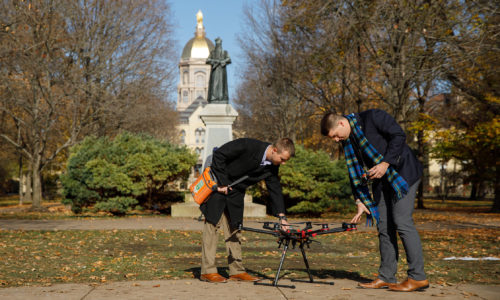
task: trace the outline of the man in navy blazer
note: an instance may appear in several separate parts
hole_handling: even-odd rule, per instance
[[[217,180],[218,192],[212,194],[207,201],[201,205],[200,209],[206,217],[203,231],[202,252],[201,280],[211,282],[226,282],[226,278],[217,273],[215,261],[218,228],[223,228],[228,256],[230,280],[255,281],[259,279],[246,273],[242,263],[240,232],[237,227],[242,223],[243,217],[245,191],[250,186],[264,179],[270,196],[273,215],[280,217],[280,222],[284,227],[288,224],[285,215],[285,209],[281,186],[278,176],[279,167],[294,156],[295,150],[293,141],[287,138],[282,138],[272,144],[249,138],[242,138],[228,142],[213,152],[211,169]],[[249,176],[244,181],[232,187],[227,186],[245,175]]]
[[[373,206],[378,215],[377,227],[379,232],[379,243],[381,259],[378,278],[372,282],[359,285],[364,288],[387,288],[397,291],[413,291],[427,288],[429,284],[424,271],[424,265],[421,241],[413,222],[412,216],[416,191],[420,182],[423,169],[421,164],[407,144],[405,133],[392,116],[382,110],[372,109],[366,111],[345,116],[329,113],[325,114],[321,122],[321,133],[337,142],[341,142],[344,147],[344,152],[348,151],[346,145],[350,145],[357,164],[361,164],[368,177],[364,185],[371,183],[372,189]],[[408,273],[408,280],[396,285],[396,279],[398,255],[397,233],[402,240],[406,253],[409,266]],[[351,185],[356,202],[358,211],[351,221],[353,223],[359,222],[363,213],[370,214],[370,209],[359,199],[363,183],[361,179],[355,184],[351,174],[355,171],[353,166],[350,172]],[[404,192],[400,199],[397,195],[399,186],[392,181],[395,175],[402,183]],[[373,149],[376,154],[372,155],[372,151],[366,149]]]

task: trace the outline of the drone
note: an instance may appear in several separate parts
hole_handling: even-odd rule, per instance
[[[348,223],[342,223],[342,227],[329,228],[329,224],[326,223],[318,224],[307,221],[308,222],[294,223],[286,226],[293,228],[295,224],[305,224],[304,229],[295,229],[283,230],[281,224],[273,222],[263,222],[263,229],[245,227],[240,224],[239,229],[252,232],[267,234],[277,237],[278,248],[283,247],[281,258],[273,283],[254,282],[255,285],[261,285],[290,288],[295,288],[295,285],[284,285],[278,284],[279,277],[285,257],[291,243],[292,249],[294,249],[297,244],[301,251],[309,278],[309,280],[291,279],[292,282],[320,283],[333,285],[333,282],[323,282],[315,281],[310,273],[310,269],[304,247],[310,248],[310,244],[313,242],[319,242],[312,239],[319,235],[329,234],[357,230],[356,224]],[[320,225],[321,227],[313,230],[313,225]]]

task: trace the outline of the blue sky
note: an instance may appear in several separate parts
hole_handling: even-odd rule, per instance
[[[237,36],[243,28],[243,10],[244,4],[254,0],[170,0],[175,27],[175,38],[178,42],[178,51],[177,49],[178,60],[180,60],[181,53],[184,46],[194,35],[196,24],[196,14],[200,9],[203,14],[203,22],[207,36],[210,40],[214,41],[216,37],[220,37],[223,41],[222,46],[230,55],[232,62],[227,68],[230,99],[231,101],[234,95],[238,76],[236,76],[241,65],[241,51],[237,40]]]

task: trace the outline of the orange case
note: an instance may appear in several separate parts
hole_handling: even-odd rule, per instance
[[[193,196],[195,202],[200,205],[207,200],[211,193],[217,188],[217,184],[212,175],[210,171],[210,167],[207,167],[203,172],[197,179],[189,188],[189,189]]]

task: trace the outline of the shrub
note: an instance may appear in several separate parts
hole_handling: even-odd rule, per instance
[[[89,137],[71,149],[71,154],[67,166],[67,170],[61,177],[64,198],[63,203],[72,205],[72,210],[76,213],[82,212],[82,208],[94,205],[97,210],[121,214],[138,205],[145,207],[151,207],[158,194],[164,193],[169,184],[179,179],[187,179],[192,168],[196,162],[197,156],[186,148],[177,146],[146,136],[123,133],[113,139]]]
[[[352,198],[350,185],[347,171],[344,160],[331,160],[328,154],[323,151],[314,151],[298,146],[295,157],[280,167],[280,177],[288,213],[316,215],[329,211],[342,212],[352,211],[354,206]],[[267,192],[262,189],[262,185],[258,185],[251,191],[255,197],[267,197]]]

